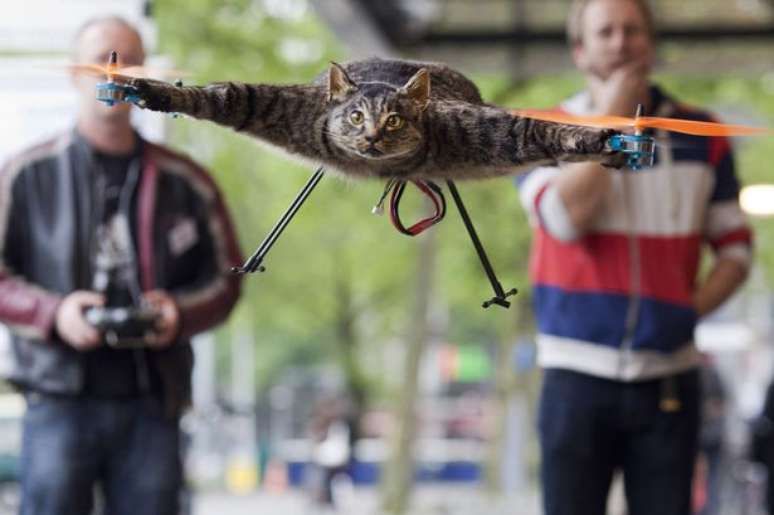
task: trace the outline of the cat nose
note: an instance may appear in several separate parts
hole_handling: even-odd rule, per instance
[[[372,132],[374,133],[369,133],[365,135],[365,139],[369,144],[373,144],[374,143],[380,139],[380,135],[376,132]]]

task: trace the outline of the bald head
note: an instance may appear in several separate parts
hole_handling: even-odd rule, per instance
[[[118,66],[143,65],[145,54],[142,41],[138,30],[121,18],[115,17],[89,19],[77,32],[74,42],[73,59],[80,64],[106,65],[112,51],[118,52]],[[120,103],[112,107],[104,105],[95,100],[95,87],[98,82],[104,81],[106,77],[95,76],[75,70],[72,79],[75,87],[79,94],[79,121],[81,129],[88,131],[89,124],[107,122],[129,127],[130,104]]]
[[[124,66],[141,65],[146,57],[141,36],[136,28],[121,17],[112,16],[89,19],[76,32],[73,44],[73,58],[75,62],[83,63],[106,64],[111,50],[117,50],[119,57],[119,64]]]

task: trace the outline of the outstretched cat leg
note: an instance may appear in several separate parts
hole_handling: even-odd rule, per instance
[[[597,161],[606,166],[620,168],[625,164],[626,156],[622,152],[612,150],[609,145],[610,137],[620,133],[610,129],[595,129],[548,122],[517,116],[498,106],[440,102],[431,105],[427,110],[425,123],[429,134],[426,158],[416,169],[406,171],[406,175],[421,177],[433,175],[453,179],[478,179],[523,173],[537,166],[562,162]]]
[[[135,88],[140,99],[139,106],[155,111],[181,113],[197,119],[211,121],[238,131],[244,132],[293,154],[318,161],[326,157],[325,149],[320,138],[309,137],[320,131],[324,112],[325,88],[313,85],[285,85],[251,84],[232,82],[222,82],[200,87],[194,86],[185,87],[150,79],[135,78],[128,81],[129,85]]]
[[[611,148],[610,143],[611,137],[622,133],[612,129],[599,129],[548,122],[518,116],[511,132],[521,133],[526,140],[528,150],[524,157],[528,159],[537,159],[542,157],[541,153],[556,162],[572,162],[597,161],[607,167],[621,168],[626,162],[627,157],[624,153]]]

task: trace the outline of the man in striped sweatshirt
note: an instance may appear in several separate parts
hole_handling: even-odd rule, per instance
[[[737,200],[739,187],[728,140],[657,133],[666,143],[657,150],[655,167],[638,172],[607,169],[591,162],[539,168],[519,179],[520,198],[535,228],[530,268],[538,329],[539,364],[545,369],[539,412],[544,506],[547,515],[598,515],[603,513],[613,473],[622,470],[629,515],[685,515],[690,513],[691,480],[698,443],[700,400],[698,367],[700,359],[692,338],[696,321],[726,300],[745,280],[751,261],[751,233]],[[568,31],[573,59],[587,80],[587,90],[563,103],[560,108],[568,113],[632,116],[640,103],[649,115],[711,121],[708,113],[678,103],[648,80],[655,56],[652,14],[644,0],[574,0],[569,16]],[[706,242],[712,249],[714,258],[708,274],[698,277],[701,248]]]

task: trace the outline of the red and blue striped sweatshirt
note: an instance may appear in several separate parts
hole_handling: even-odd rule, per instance
[[[590,230],[581,235],[575,230],[551,180],[562,171],[556,167],[539,167],[519,179],[520,197],[535,230],[530,266],[538,328],[539,363],[544,367],[569,369],[611,379],[631,381],[660,377],[697,366],[699,357],[692,338],[697,319],[693,303],[702,246],[707,242],[717,258],[735,259],[748,267],[751,260],[751,232],[738,202],[739,185],[735,172],[730,144],[726,138],[705,138],[672,133],[656,133],[665,140],[657,147],[655,167],[636,172],[612,170],[612,187]],[[708,113],[676,103],[654,86],[652,93],[653,115],[712,122]],[[582,93],[566,101],[560,109],[573,114],[587,114],[592,110],[589,93]]]

